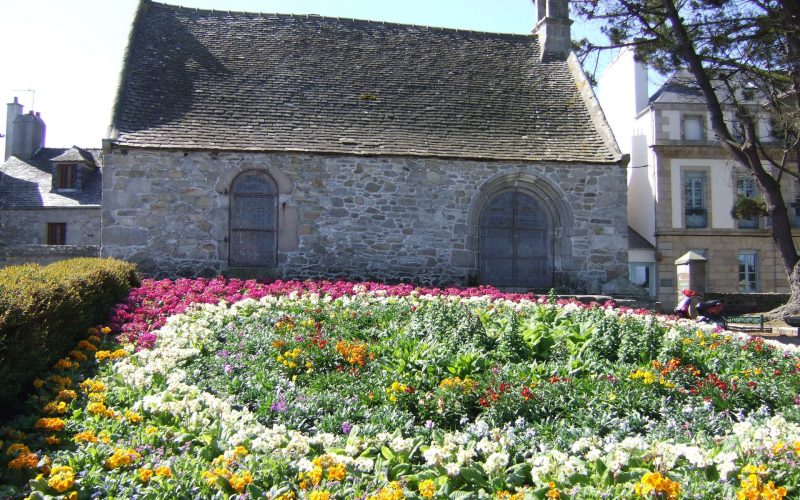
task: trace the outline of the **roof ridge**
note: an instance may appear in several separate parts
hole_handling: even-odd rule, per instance
[[[486,31],[458,28],[453,28],[411,23],[412,24],[389,21],[321,15],[319,14],[302,14],[288,13],[244,11],[213,9],[205,9],[197,7],[189,7],[161,2],[157,2],[150,0],[143,0],[157,6],[179,10],[225,14],[239,14],[260,16],[264,17],[269,16],[300,18],[313,18],[325,20],[348,21],[369,24],[379,24],[393,26],[421,28],[437,31],[510,36],[517,37],[534,38],[533,34]]]

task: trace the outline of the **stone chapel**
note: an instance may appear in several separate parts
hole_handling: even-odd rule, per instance
[[[283,278],[342,278],[458,285],[487,284],[516,289],[598,292],[605,284],[627,275],[626,156],[622,155],[576,57],[570,50],[570,23],[567,0],[534,1],[539,20],[532,35],[489,33],[316,16],[197,10],[141,0],[132,28],[108,138],[104,143],[101,237],[101,255],[131,260],[150,275],[234,275]]]

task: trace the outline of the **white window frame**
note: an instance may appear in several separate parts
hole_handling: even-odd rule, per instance
[[[683,175],[683,190],[684,198],[683,202],[684,208],[684,227],[688,229],[700,229],[709,227],[709,217],[707,193],[708,177],[706,171],[685,171]],[[705,211],[702,225],[693,224],[689,224],[689,210],[703,210]],[[691,194],[687,193],[689,189],[689,183],[695,180],[702,180],[699,191],[694,185],[691,189]],[[698,193],[700,196],[700,204],[696,203]]]
[[[759,265],[758,252],[754,250],[740,250],[737,256],[737,286],[740,293],[756,293],[760,290],[759,283]]]
[[[682,115],[681,124],[682,140],[689,142],[700,142],[706,140],[705,123],[705,116],[700,113],[687,113]],[[690,138],[687,132],[690,130],[686,123],[697,120],[697,131],[699,135],[697,138]]]

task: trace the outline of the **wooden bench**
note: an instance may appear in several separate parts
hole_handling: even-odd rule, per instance
[[[729,316],[723,318],[725,329],[741,331],[765,331],[764,325],[765,321],[765,317],[762,315],[757,316]]]

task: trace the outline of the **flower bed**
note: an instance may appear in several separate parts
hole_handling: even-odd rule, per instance
[[[441,291],[341,283],[280,283],[269,286],[238,281],[146,282],[116,313],[115,327],[130,344],[120,350],[108,336],[92,334],[40,381],[28,412],[3,432],[5,460],[0,495],[206,497],[245,494],[275,498],[570,498],[627,497],[778,498],[796,494],[800,456],[800,357],[762,342],[712,331],[709,327],[627,311],[520,296],[504,296],[493,290]]]

